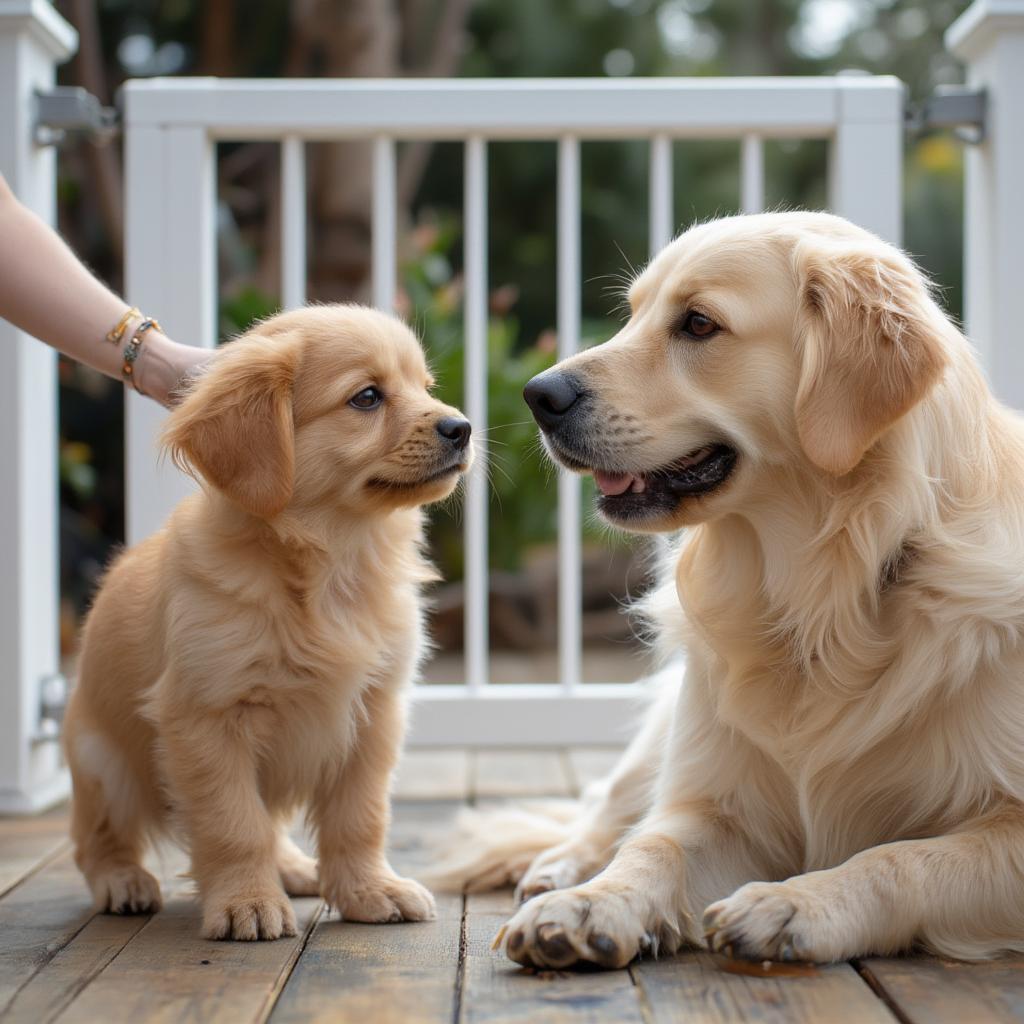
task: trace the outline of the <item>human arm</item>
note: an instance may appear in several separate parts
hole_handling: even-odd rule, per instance
[[[105,338],[130,306],[101,283],[85,267],[56,233],[18,201],[0,174],[0,316],[72,358],[115,379],[122,379],[123,349],[139,319],[129,324],[121,344],[110,344]],[[135,383],[140,391],[167,406],[172,403],[174,389],[211,357],[208,350],[176,343],[156,329],[147,332],[135,368]]]

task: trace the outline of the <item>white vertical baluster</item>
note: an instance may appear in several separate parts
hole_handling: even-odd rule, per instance
[[[380,135],[373,142],[373,178],[374,182],[372,216],[372,286],[373,302],[376,307],[387,312],[394,312],[396,297],[396,203],[396,152],[394,139]]]
[[[488,654],[488,503],[486,430],[488,423],[487,383],[488,323],[487,274],[487,155],[485,139],[473,136],[466,141],[464,170],[465,268],[465,412],[475,431],[475,464],[467,479],[465,503],[465,663],[466,683],[475,692],[487,685],[489,673]]]
[[[673,159],[671,138],[664,134],[658,134],[652,138],[650,146],[649,197],[649,254],[652,258],[674,238],[673,191]]]
[[[748,133],[742,138],[741,159],[741,203],[743,212],[749,214],[763,212],[765,200],[764,150],[762,137],[756,133]]]
[[[287,136],[282,145],[281,188],[281,225],[282,305],[284,309],[292,309],[304,305],[306,298],[306,192],[305,149],[303,140],[296,136]]]
[[[562,360],[578,351],[580,331],[580,159],[578,138],[569,135],[560,137],[558,145],[557,225],[557,316],[558,356]],[[571,691],[581,680],[581,495],[579,478],[562,470],[558,479],[558,564],[559,568],[558,613],[559,668],[561,687]]]

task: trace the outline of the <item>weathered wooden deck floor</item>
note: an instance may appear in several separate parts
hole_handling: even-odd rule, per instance
[[[168,905],[155,916],[119,917],[92,915],[84,884],[69,857],[64,809],[31,821],[0,820],[0,1020],[42,1022],[269,1022],[325,1021],[394,1024],[524,1021],[531,1022],[818,1022],[1024,1022],[1024,957],[971,967],[921,957],[830,966],[809,976],[765,979],[723,973],[706,954],[693,952],[611,973],[572,973],[546,978],[525,973],[489,950],[491,939],[512,908],[510,894],[440,898],[438,920],[427,924],[383,926],[345,924],[326,916],[317,900],[298,900],[300,937],[271,943],[213,943],[198,939],[198,909],[178,873],[184,864],[177,853],[167,854],[159,866]],[[393,844],[396,866],[412,875],[424,864],[430,842],[443,835],[459,806],[471,799],[570,794],[610,765],[613,751],[455,752],[409,754],[399,780]]]

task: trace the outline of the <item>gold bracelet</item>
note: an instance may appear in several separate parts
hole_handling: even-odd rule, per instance
[[[155,319],[145,318],[135,329],[123,353],[122,374],[126,384],[131,385],[136,392],[142,393],[135,382],[134,375],[134,365],[139,355],[145,333],[151,329],[163,330]]]
[[[120,344],[126,329],[132,318],[142,316],[141,312],[137,307],[132,307],[125,312],[114,328],[107,332],[105,336],[106,341],[114,345]]]

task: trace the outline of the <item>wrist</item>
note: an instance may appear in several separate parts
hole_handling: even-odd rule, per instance
[[[161,332],[154,330],[149,335],[139,354],[135,371],[135,383],[140,392],[166,406],[172,406],[179,397],[177,392],[211,355],[205,350],[175,342]]]

